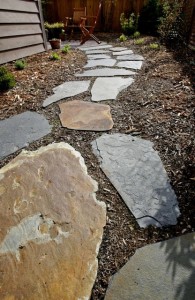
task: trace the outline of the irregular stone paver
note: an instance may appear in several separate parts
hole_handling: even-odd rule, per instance
[[[118,67],[127,68],[134,69],[136,70],[141,69],[143,62],[141,61],[123,61],[119,62],[115,65]]]
[[[129,50],[127,48],[123,47],[113,47],[108,50],[119,52],[117,51],[122,51]]]
[[[110,55],[102,54],[95,54],[93,55],[89,55],[87,56],[88,60],[103,59],[107,59],[111,58]]]
[[[104,44],[103,45],[88,47],[79,47],[77,48],[83,51],[87,51],[96,50],[105,49],[112,48],[112,45]]]
[[[98,131],[102,131],[109,130],[113,127],[113,123],[112,118],[110,111],[110,106],[106,105],[98,104],[87,102],[80,101],[74,100],[76,101],[70,101],[59,105],[61,111],[60,118],[63,127],[66,127],[70,129],[83,130]]]
[[[0,193],[1,197],[0,206],[1,215],[0,222],[1,233],[0,238],[0,259],[1,275],[1,299],[37,299],[42,300],[49,299],[53,300],[60,299],[72,300],[81,299],[89,299],[97,272],[97,255],[102,236],[106,218],[105,204],[96,200],[97,183],[89,176],[83,159],[70,145],[63,143],[49,145],[34,152],[23,152],[11,162],[0,170]]]
[[[43,107],[45,107],[49,105],[62,99],[74,96],[87,91],[88,90],[90,85],[90,81],[68,81],[70,82],[66,82],[61,85],[60,85],[53,89],[54,93],[54,94],[47,98],[43,103]]]
[[[114,57],[116,54],[116,56],[119,55],[119,56],[122,55],[126,55],[133,54],[133,51],[131,50],[123,50],[125,51],[113,52]]]
[[[135,54],[130,54],[128,55],[121,55],[117,56],[117,60],[133,61],[137,61],[141,60],[140,61],[144,60],[143,56]]]
[[[133,300],[137,299],[142,300],[183,300],[188,300],[195,299],[195,276],[194,272],[195,252],[195,233],[191,233],[186,235],[162,242],[146,246],[137,250],[133,257],[131,257],[124,267],[111,279],[109,287],[106,294],[105,300]]]
[[[131,78],[124,78],[120,77],[110,78],[105,77],[107,78],[98,78],[96,79],[91,91],[92,95],[92,101],[114,100],[116,99],[120,91],[121,91],[126,88],[132,84],[134,80]]]
[[[92,54],[101,54],[112,53],[108,50],[101,49],[99,50],[89,50],[85,52],[88,56],[88,54],[94,55]]]
[[[98,68],[100,69],[87,70],[80,74],[77,74],[74,76],[79,77],[101,77],[118,76],[125,76],[134,75],[137,73],[127,70],[123,69],[107,68]]]
[[[28,146],[28,144],[39,139],[43,137],[51,132],[51,128],[48,122],[44,116],[34,112],[27,111],[18,115],[9,118],[0,122],[0,139],[1,143],[0,150],[0,159],[9,155],[24,147]]]
[[[113,59],[109,58],[111,59],[100,59],[92,60],[88,60],[87,64],[83,67],[86,68],[91,68],[99,66],[103,66],[107,67],[114,66],[116,62],[116,61],[117,60]]]
[[[162,226],[173,225],[177,224],[177,218],[180,214],[177,201],[176,196],[170,185],[168,177],[158,154],[153,148],[153,143],[143,139],[133,137],[129,135],[118,134],[108,135],[105,134],[92,143],[93,149],[101,163],[101,167],[121,196],[137,220],[137,221],[141,227],[146,227],[150,225]]]

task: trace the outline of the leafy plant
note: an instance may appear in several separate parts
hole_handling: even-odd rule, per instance
[[[53,51],[50,57],[51,60],[60,60],[61,58],[61,57],[58,53],[54,52]]]
[[[127,38],[123,33],[119,38],[120,42],[124,42],[128,39]]]
[[[45,29],[49,30],[48,31],[48,38],[51,39],[55,38],[59,38],[60,33],[61,35],[62,30],[64,27],[64,23],[62,22],[51,23],[45,22],[44,25],[45,25]]]
[[[156,50],[159,49],[159,44],[155,43],[150,43],[150,46],[149,44],[150,49]]]
[[[132,37],[135,38],[139,38],[140,37],[140,33],[141,32],[138,31],[134,32],[134,33]]]
[[[16,83],[15,80],[14,75],[10,72],[4,67],[0,67],[0,89],[1,91],[10,89],[14,87]]]
[[[67,54],[71,48],[69,44],[65,45],[62,49],[62,53]]]
[[[25,68],[26,67],[26,63],[25,60],[17,60],[15,63],[15,67],[17,70],[21,70]]]
[[[137,45],[140,45],[144,43],[144,39],[142,38],[138,39],[133,42]]]
[[[132,13],[127,18],[123,12],[120,16],[120,22],[123,33],[127,35],[131,35],[135,33],[137,31],[138,27],[138,25],[139,15],[135,15],[134,13]]]

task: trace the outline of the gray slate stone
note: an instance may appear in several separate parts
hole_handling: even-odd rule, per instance
[[[90,50],[86,51],[86,54],[88,55],[91,54],[89,55],[99,54],[103,54],[110,53],[110,51],[108,50],[101,49],[99,50]]]
[[[136,70],[141,69],[143,62],[141,61],[120,61],[122,62],[118,62],[116,66],[119,67],[130,69],[134,69]]]
[[[115,187],[139,223],[140,227],[146,227],[150,225],[155,225],[159,227],[163,226],[174,225],[177,223],[177,218],[180,214],[177,201],[176,196],[170,185],[168,177],[158,154],[153,148],[153,143],[146,140],[134,137],[130,135],[117,134],[109,135],[105,134],[93,142],[93,150],[99,158],[102,169]]]
[[[140,61],[144,60],[144,57],[140,55],[134,54],[128,54],[130,55],[125,55],[117,56],[117,60],[134,61]]]
[[[92,54],[94,55],[89,55],[87,56],[88,60],[103,59],[109,59],[112,57],[110,55],[104,54]]]
[[[103,59],[89,60],[87,64],[83,67],[86,68],[91,68],[99,66],[111,67],[115,65],[116,61],[117,60],[113,59],[109,58],[111,59]]]
[[[90,81],[68,81],[70,82],[66,82],[58,86],[53,89],[54,93],[54,94],[47,98],[43,103],[43,107],[45,107],[49,105],[62,99],[74,96],[87,91],[88,90],[90,85]]]
[[[11,154],[24,147],[28,146],[28,144],[41,138],[51,132],[51,128],[48,122],[45,117],[37,113],[28,111],[23,113],[7,119],[0,122],[0,139],[1,143],[0,150],[0,159],[1,159]]]
[[[81,50],[83,51],[87,51],[96,50],[105,49],[112,48],[112,45],[104,44],[103,45],[88,47],[81,47],[83,46],[77,48]]]
[[[118,56],[122,55],[126,55],[133,54],[133,51],[131,50],[123,50],[125,51],[121,51],[117,52],[117,51],[113,53],[114,56],[117,55],[115,56],[120,55]]]
[[[97,69],[87,70],[80,74],[77,73],[75,76],[78,77],[99,77],[120,76],[124,76],[135,75],[136,73],[129,70],[122,69],[108,68],[101,68]]]
[[[109,50],[118,52],[119,51],[124,51],[128,49],[124,47],[112,47],[114,48],[110,48]]]
[[[183,236],[172,239],[151,245],[138,249],[134,255],[118,273],[111,279],[109,287],[106,294],[105,300],[184,300],[191,300],[195,299],[195,274],[194,270],[195,260],[195,233],[191,233]]]
[[[98,78],[97,78],[93,86],[91,91],[92,95],[92,101],[114,100],[116,99],[119,93],[120,92],[132,84],[134,80],[131,78],[114,77],[112,78],[107,77],[101,78],[102,77]]]

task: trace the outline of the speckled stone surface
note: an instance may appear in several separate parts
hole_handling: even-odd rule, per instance
[[[137,70],[141,69],[142,65],[143,65],[143,61],[121,61],[117,63],[116,66],[122,68],[133,69]]]
[[[132,71],[119,68],[96,68],[98,69],[86,70],[82,73],[80,74],[78,73],[74,76],[79,77],[106,77],[123,76],[128,76],[135,75],[136,73]]]
[[[133,51],[131,50],[126,50],[122,51],[114,51],[113,54],[115,56],[119,55],[118,56],[122,55],[126,55],[133,54]]]
[[[131,54],[127,55],[120,55],[116,57],[117,60],[132,61],[143,61],[144,59],[144,57],[140,55],[136,54]]]
[[[146,227],[150,225],[155,225],[159,227],[173,225],[177,224],[177,218],[180,214],[175,193],[171,187],[168,177],[158,154],[153,148],[153,144],[149,141],[123,134],[115,134],[111,135],[105,134],[93,142],[93,150],[99,159],[101,164],[101,168],[117,190],[137,220],[140,227]]]
[[[106,54],[90,54],[92,55],[87,55],[88,60],[103,59],[109,59],[112,57],[110,55]]]
[[[114,59],[109,58],[107,59],[102,59],[88,60],[87,64],[83,67],[86,68],[93,68],[98,66],[113,67],[116,63],[117,61]]]

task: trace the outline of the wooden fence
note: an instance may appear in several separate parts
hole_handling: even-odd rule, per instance
[[[42,15],[40,0],[0,0],[0,64],[20,58],[44,51],[47,47],[43,22]]]

